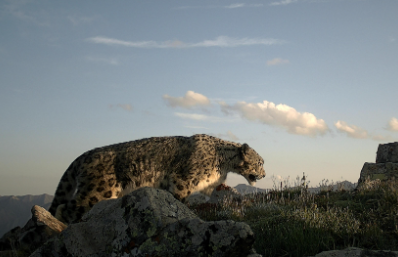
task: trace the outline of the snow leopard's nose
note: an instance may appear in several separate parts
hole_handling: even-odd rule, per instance
[[[257,178],[258,180],[263,178],[267,175],[265,173],[262,175],[257,176]]]

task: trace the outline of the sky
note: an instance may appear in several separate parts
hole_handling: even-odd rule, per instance
[[[398,0],[226,0],[112,1],[94,0],[89,1],[3,0],[0,6],[0,195],[53,194],[61,176],[73,160],[86,151],[97,147],[149,137],[206,134],[251,146],[264,158],[266,177],[256,183],[259,188],[270,188],[281,181],[293,181],[305,173],[314,188],[325,180],[357,182],[364,162],[375,162],[378,144],[398,141],[398,27]],[[227,185],[248,184],[240,175],[228,175]]]

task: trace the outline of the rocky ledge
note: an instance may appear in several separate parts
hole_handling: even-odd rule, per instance
[[[39,246],[30,256],[34,257],[67,256],[88,256],[92,257],[103,256],[240,256],[260,257],[253,248],[254,235],[250,227],[245,223],[228,220],[211,222],[206,222],[197,217],[188,207],[177,200],[167,191],[151,188],[141,188],[119,199],[113,199],[99,202],[87,213],[83,217],[79,223],[72,224],[65,228],[60,224],[45,210],[37,206],[32,209],[41,211],[39,216],[36,210],[35,215],[43,218],[29,221],[29,226],[22,229],[25,235],[23,245],[28,248]],[[20,247],[22,233],[13,232],[14,246]],[[29,233],[36,238],[41,238],[40,242],[32,239],[30,246],[25,233]]]

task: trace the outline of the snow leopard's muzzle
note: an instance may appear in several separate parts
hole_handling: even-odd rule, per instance
[[[257,180],[259,180],[265,177],[266,173],[265,175],[265,172],[263,168],[259,171],[257,171],[249,174],[245,176],[244,176],[250,185],[253,186],[256,184]]]

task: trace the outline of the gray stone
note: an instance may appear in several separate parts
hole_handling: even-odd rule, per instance
[[[190,206],[202,204],[207,202],[207,201],[211,198],[206,195],[199,193],[194,193],[196,194],[192,194],[186,199],[186,203],[190,205]]]
[[[376,163],[384,163],[391,162],[398,163],[398,142],[394,142],[394,143],[383,144],[379,144],[377,152]]]
[[[177,200],[168,192],[160,189],[150,188],[141,188],[119,199],[113,199],[99,202],[87,213],[83,217],[81,222],[69,225],[62,233],[47,242],[33,253],[31,257],[58,256],[88,256],[92,257],[107,256],[238,256],[259,257],[252,248],[254,241],[254,235],[248,224],[241,222],[235,222],[230,220],[211,222],[206,222],[198,218],[188,207]]]
[[[244,198],[237,190],[237,189],[230,187],[224,184],[220,184],[222,185],[217,186],[213,191],[208,202],[209,203],[215,204],[224,201],[234,201],[241,202]]]
[[[364,182],[368,180],[368,182],[371,181],[385,181],[393,179],[398,179],[398,163],[386,162],[388,163],[365,163],[361,171],[359,181],[358,179],[358,184],[357,188],[358,188],[362,187]]]
[[[31,208],[32,217],[26,224],[22,229],[18,227],[13,229],[7,233],[1,238],[0,243],[1,250],[16,250],[26,252],[28,253],[33,251],[44,243],[51,238],[55,236],[65,229],[66,225],[59,221],[54,217],[45,209],[39,206],[35,205]]]
[[[381,251],[375,250],[373,251],[354,247],[350,247],[348,248],[343,250],[339,250],[325,251],[318,254],[312,257],[394,257],[398,256],[398,252],[386,251]]]

